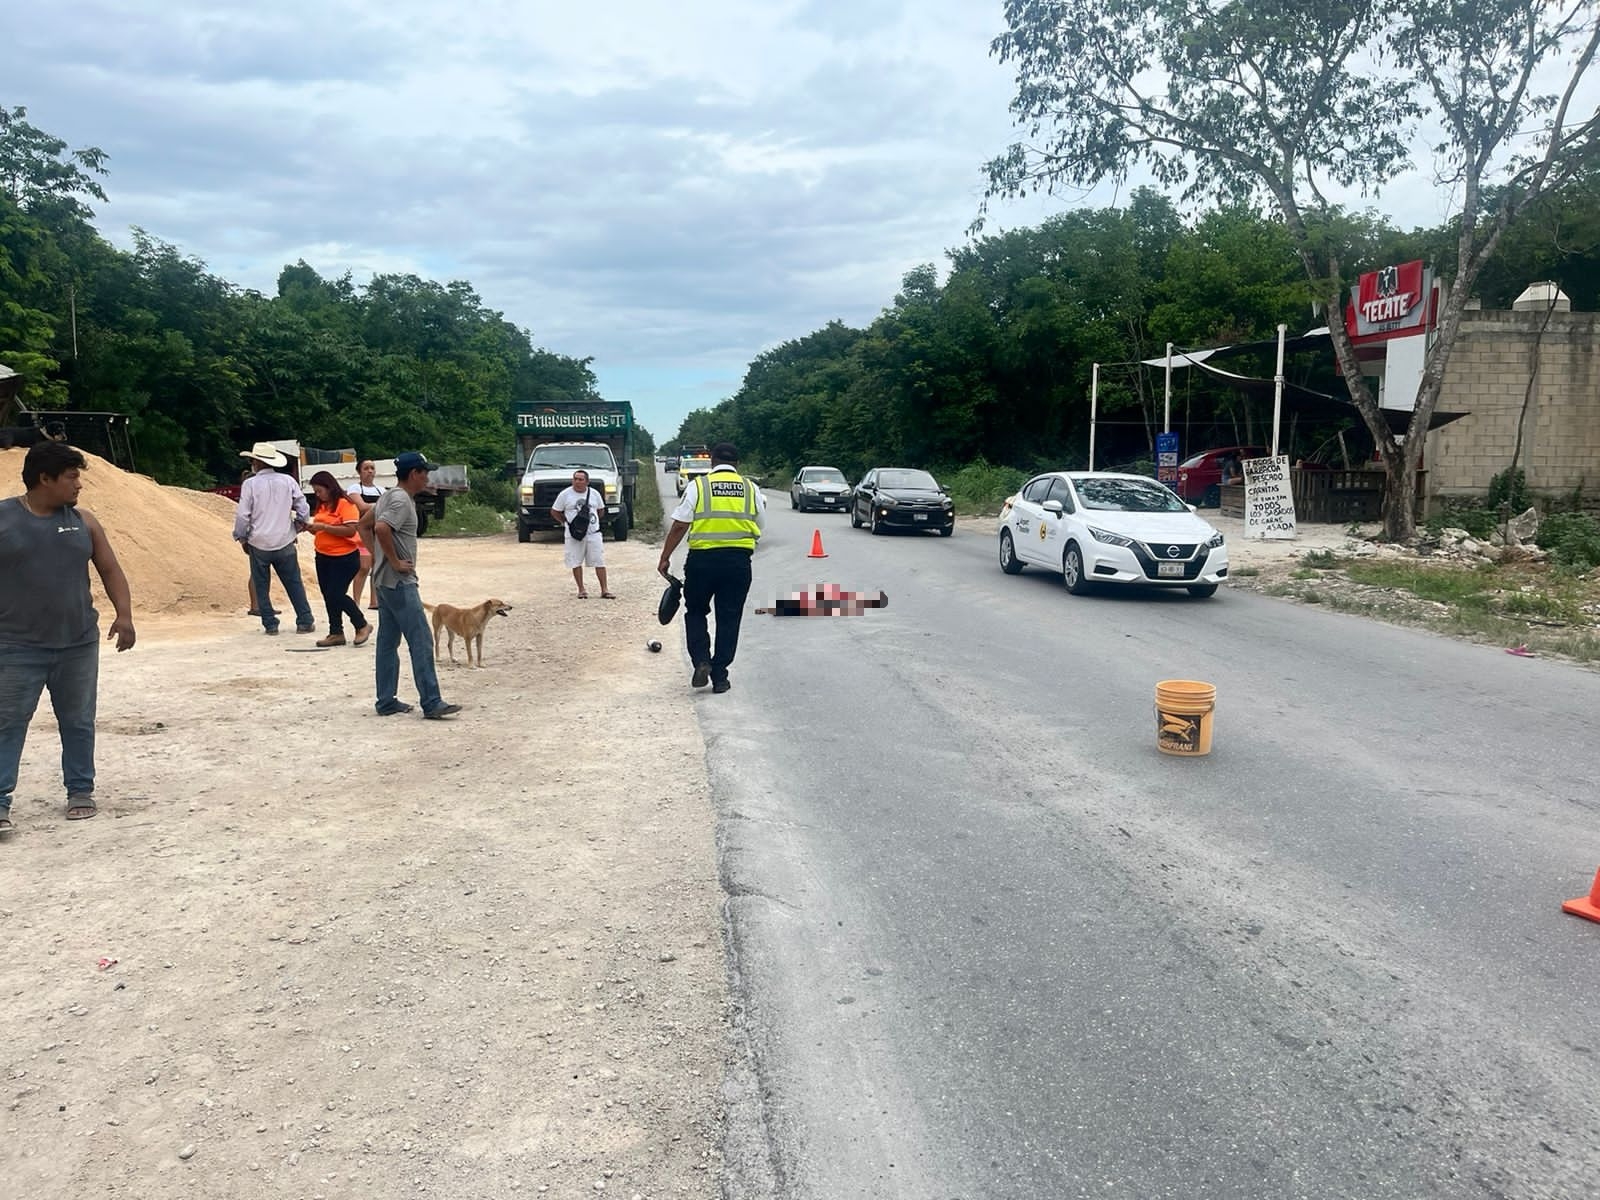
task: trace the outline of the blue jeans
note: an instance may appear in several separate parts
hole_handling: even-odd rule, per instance
[[[0,646],[0,815],[9,811],[27,731],[43,690],[48,688],[60,731],[63,779],[68,795],[93,793],[95,780],[94,756],[99,646],[94,642],[82,646],[59,650],[17,646]]]
[[[443,704],[433,654],[433,644],[428,621],[417,586],[408,586],[377,587],[379,618],[376,639],[376,710],[381,714],[393,713],[398,707],[399,666],[398,649],[402,636],[406,640],[413,676],[424,713],[432,712]]]
[[[282,583],[290,604],[296,614],[297,628],[308,629],[314,627],[314,619],[303,585],[295,542],[276,550],[265,551],[252,546],[248,550],[258,609],[264,629],[276,630],[279,624],[278,613],[271,605],[269,593],[271,576],[274,571]]]

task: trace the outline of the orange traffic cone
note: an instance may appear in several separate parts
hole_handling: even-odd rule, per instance
[[[810,552],[807,557],[814,559],[826,558],[827,556],[823,549],[820,533],[820,528],[814,531]]]
[[[1597,870],[1594,883],[1588,896],[1575,898],[1562,904],[1562,910],[1567,913],[1583,917],[1592,921],[1600,922],[1600,870]]]

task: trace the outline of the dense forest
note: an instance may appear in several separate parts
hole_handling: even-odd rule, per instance
[[[835,464],[852,476],[887,461],[948,471],[979,461],[1027,470],[1086,462],[1092,364],[1102,362],[1097,466],[1148,461],[1162,416],[1164,372],[1135,363],[1164,355],[1166,343],[1192,348],[1275,339],[1279,321],[1294,335],[1326,323],[1326,314],[1313,311],[1304,270],[1281,223],[1241,208],[1213,210],[1186,219],[1163,194],[1141,188],[1124,207],[1074,210],[1035,226],[983,237],[948,252],[944,279],[932,263],[908,272],[893,302],[864,330],[836,322],[763,353],[752,363],[737,394],[713,408],[692,412],[666,447],[729,438],[759,467],[777,476],[807,463]],[[1600,301],[1600,189],[1590,185],[1554,197],[1510,232],[1476,289],[1485,307],[1507,306],[1532,280],[1558,279],[1578,310],[1593,310]],[[1190,370],[1175,377],[1173,419],[1188,449],[1263,441],[1271,405]],[[1451,226],[1403,232],[1373,214],[1345,214],[1354,273],[1422,257],[1449,279],[1457,238]],[[1372,443],[1352,406],[1347,417],[1284,420],[1291,455],[1326,458]],[[1287,366],[1288,379],[1318,392],[1344,397],[1330,353],[1296,355]],[[1226,365],[1238,374],[1271,377],[1275,366],[1271,350]],[[1347,430],[1346,448],[1333,439]]]
[[[167,483],[206,486],[238,476],[237,449],[261,438],[295,437],[308,446],[355,449],[380,458],[417,445],[439,460],[499,470],[511,455],[513,406],[517,401],[599,398],[590,363],[533,346],[529,334],[486,306],[467,282],[440,283],[410,275],[378,275],[360,287],[347,275],[326,279],[302,261],[281,270],[273,297],[240,288],[208,272],[204,263],[144,231],[135,230],[132,250],[119,249],[96,233],[91,203],[104,200],[105,155],[94,149],[69,151],[65,143],[29,124],[24,109],[0,109],[0,361],[24,376],[23,402],[30,407],[128,413],[139,469]]]
[[[439,283],[408,274],[326,278],[302,261],[284,268],[270,297],[211,275],[204,263],[143,230],[124,251],[95,231],[91,204],[105,200],[106,157],[96,149],[76,150],[27,122],[24,109],[0,109],[0,361],[22,374],[29,407],[129,413],[140,469],[167,482],[206,486],[237,474],[237,447],[272,436],[381,456],[415,445],[445,460],[496,470],[507,460],[515,401],[597,398],[592,362],[541,349],[462,281]],[[1127,365],[1161,355],[1168,340],[1181,349],[1272,338],[1280,321],[1296,334],[1323,322],[1282,225],[1249,209],[1217,209],[1186,216],[1158,191],[1138,189],[1123,207],[1072,210],[1036,226],[978,238],[905,275],[899,294],[866,329],[832,323],[757,356],[735,396],[689,415],[666,450],[681,442],[738,441],[748,461],[774,472],[823,461],[855,473],[887,461],[947,469],[978,461],[1025,469],[1086,459],[1091,364],[1102,362],[1099,466],[1148,458],[1163,403],[1161,371]],[[1578,310],[1600,307],[1600,189],[1591,182],[1551,198],[1509,233],[1477,288],[1485,306],[1505,306],[1533,279],[1558,279]],[[1185,449],[1262,439],[1265,407],[1194,371],[1175,383],[1174,423],[1185,432]],[[1450,276],[1456,236],[1450,227],[1403,232],[1371,213],[1344,215],[1352,271],[1422,257]],[[1290,423],[1295,456],[1329,455],[1330,437],[1343,427],[1358,445],[1366,436],[1352,410],[1348,418]],[[1340,393],[1330,354],[1293,359],[1289,378],[1319,392]],[[1258,377],[1272,373],[1270,354],[1229,367]]]

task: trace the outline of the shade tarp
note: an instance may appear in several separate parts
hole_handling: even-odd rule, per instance
[[[1212,360],[1276,350],[1277,340],[1273,339],[1195,351],[1173,351],[1172,367],[1191,367],[1226,384],[1236,392],[1272,403],[1275,392],[1275,380],[1241,375],[1216,366]],[[1285,380],[1284,386],[1284,410],[1312,419],[1351,419],[1360,422],[1360,412],[1349,398],[1320,392]],[[1332,345],[1328,329],[1324,327],[1285,341],[1286,352],[1322,349]],[[1382,409],[1392,433],[1406,433],[1412,415],[1410,410]],[[1430,418],[1429,431],[1463,418],[1467,413],[1435,411]],[[1164,357],[1144,360],[1144,365],[1164,368],[1168,360]]]
[[[1171,363],[1174,370],[1201,365],[1210,361],[1268,352],[1276,354],[1277,338],[1272,339],[1241,343],[1219,347],[1191,350],[1173,349]],[[1331,333],[1325,325],[1295,337],[1285,339],[1285,353],[1291,353],[1331,348]],[[1164,356],[1142,360],[1142,365],[1165,368],[1169,360]]]

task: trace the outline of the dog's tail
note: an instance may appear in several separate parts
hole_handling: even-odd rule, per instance
[[[435,607],[432,605],[424,602],[423,607],[425,611],[431,613]]]

